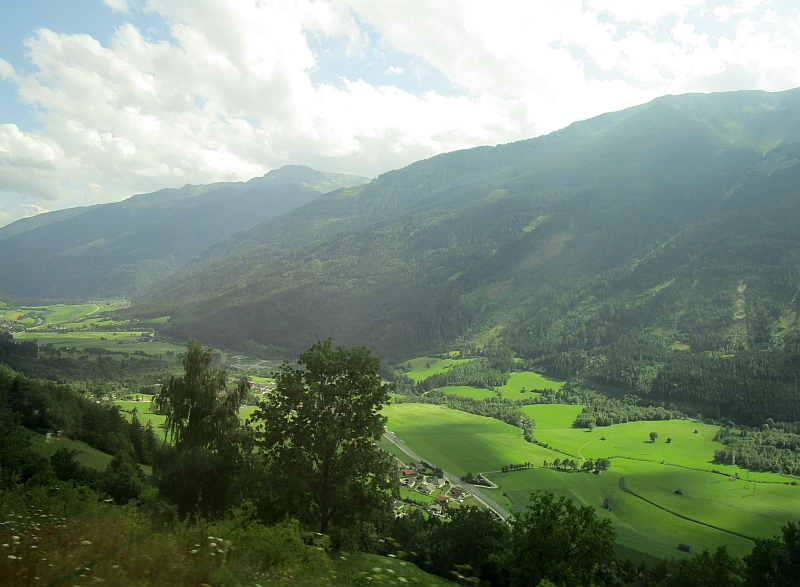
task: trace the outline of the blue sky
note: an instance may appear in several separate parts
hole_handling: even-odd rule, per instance
[[[227,180],[245,180],[290,162],[371,176],[444,151],[513,141],[556,130],[574,121],[641,103],[663,94],[754,89],[774,91],[800,86],[800,11],[795,0],[562,0],[557,2],[450,0],[87,0],[7,0],[0,4],[0,225],[45,210],[109,201],[169,186]]]

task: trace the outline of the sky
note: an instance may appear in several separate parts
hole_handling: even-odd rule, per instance
[[[665,94],[759,89],[774,92],[800,86],[800,4],[795,0],[483,0],[0,0],[0,226],[43,211],[120,200],[133,194],[193,183],[246,180],[287,164],[304,164],[323,171],[355,173],[370,177],[446,151],[515,141],[558,130],[577,120],[643,103]]]

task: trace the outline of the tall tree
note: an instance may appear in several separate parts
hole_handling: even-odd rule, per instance
[[[597,518],[594,508],[587,506],[577,506],[569,499],[562,497],[556,500],[553,494],[544,492],[533,492],[526,511],[519,515],[512,523],[512,545],[510,555],[513,585],[536,585],[543,580],[549,580],[560,586],[571,587],[591,584],[594,577],[603,566],[611,564],[615,556],[614,543],[616,534],[610,520]]]
[[[230,434],[239,427],[238,410],[250,387],[249,381],[244,377],[239,380],[235,391],[229,393],[227,387],[227,372],[221,369],[212,369],[213,349],[204,348],[195,338],[187,342],[187,351],[183,359],[184,375],[170,378],[154,401],[157,411],[166,415],[167,434],[178,450],[201,447],[216,451],[228,442]]]
[[[297,370],[284,361],[276,375],[276,387],[253,416],[261,447],[273,475],[273,487],[280,497],[276,501],[285,512],[315,526],[324,534],[333,528],[353,528],[389,510],[391,498],[398,493],[391,457],[375,445],[383,434],[386,418],[379,413],[388,400],[392,385],[383,383],[378,373],[380,362],[366,347],[334,348],[329,340],[317,343],[299,357]]]
[[[167,435],[175,446],[163,449],[154,461],[154,472],[160,491],[177,505],[181,513],[200,511],[207,514],[221,513],[229,504],[229,491],[237,476],[241,474],[251,449],[246,432],[239,419],[239,408],[250,387],[249,381],[243,376],[232,391],[228,391],[227,374],[224,370],[211,368],[213,350],[205,348],[195,339],[189,341],[183,362],[185,375],[171,378],[154,400],[156,409],[166,415]]]
[[[800,523],[790,522],[782,528],[782,536],[766,539],[758,539],[750,555],[746,556],[744,560],[747,568],[746,573],[750,584],[757,587],[779,585],[786,587],[800,587]]]

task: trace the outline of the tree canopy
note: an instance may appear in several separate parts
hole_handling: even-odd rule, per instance
[[[334,348],[329,340],[317,343],[301,355],[296,369],[285,361],[275,375],[276,388],[259,407],[253,417],[256,426],[258,442],[269,468],[276,472],[279,482],[275,488],[286,513],[315,524],[321,532],[327,533],[332,525],[342,528],[355,526],[382,511],[388,511],[396,480],[393,474],[391,457],[375,445],[383,434],[386,418],[380,414],[383,404],[387,402],[392,385],[383,383],[378,373],[380,362],[366,347]]]

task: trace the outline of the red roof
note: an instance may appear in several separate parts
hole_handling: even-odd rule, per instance
[[[447,502],[448,500],[449,499],[445,496],[439,496],[436,498],[438,502]]]
[[[416,473],[417,472],[411,469],[403,469],[399,471],[401,472],[401,473],[407,476],[415,475]]]

